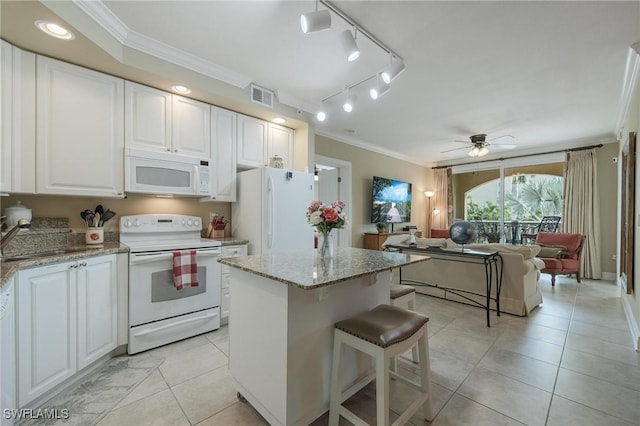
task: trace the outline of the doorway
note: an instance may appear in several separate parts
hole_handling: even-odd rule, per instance
[[[351,174],[352,166],[350,162],[323,156],[316,155],[315,160],[315,199],[327,204],[331,203],[337,200],[343,200],[346,204],[345,213],[349,224],[352,210],[351,207]],[[334,238],[338,247],[352,247],[352,233],[350,228],[347,224],[347,228],[333,230]]]

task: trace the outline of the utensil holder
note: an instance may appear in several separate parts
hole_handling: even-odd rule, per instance
[[[225,230],[223,229],[214,229],[212,233],[212,238],[224,238],[225,236]]]
[[[102,244],[104,243],[104,232],[102,227],[90,227],[86,229],[85,237],[85,241],[87,245],[91,245]]]

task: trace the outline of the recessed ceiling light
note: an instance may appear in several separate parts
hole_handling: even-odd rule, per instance
[[[177,93],[183,94],[187,94],[191,93],[191,91],[188,87],[181,85],[174,85],[171,89]]]
[[[284,118],[280,117],[277,117],[272,120],[273,122],[278,124],[282,124],[286,123],[286,120]]]
[[[72,32],[61,26],[52,22],[39,20],[35,22],[36,27],[45,33],[53,37],[65,40],[71,40],[75,39],[75,35]]]

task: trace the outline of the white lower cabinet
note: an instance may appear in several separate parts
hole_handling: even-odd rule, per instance
[[[17,286],[17,359],[18,405],[22,407],[71,377],[78,371],[112,350],[116,347],[117,314],[117,301],[116,255],[105,255],[19,271]]]
[[[228,322],[230,306],[230,266],[222,264],[221,267],[221,318],[224,322]],[[222,258],[234,257],[247,255],[247,244],[242,245],[226,246],[222,246]]]

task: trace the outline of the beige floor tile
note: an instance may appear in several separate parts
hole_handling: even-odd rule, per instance
[[[511,323],[503,335],[503,336],[524,337],[539,340],[556,345],[564,345],[566,338],[568,332],[561,330],[533,323],[527,321],[525,322]]]
[[[635,351],[632,347],[623,346],[608,342],[599,339],[581,335],[570,332],[567,337],[566,348],[589,353],[605,358],[624,363],[636,366],[640,366],[640,352]]]
[[[632,423],[637,422],[640,417],[640,392],[626,388],[598,379],[562,368],[561,367],[558,376],[555,394],[570,400],[587,406]]]
[[[217,330],[202,335],[207,338],[210,342],[215,343],[222,341],[228,341],[229,335],[229,329],[228,325],[223,325]]]
[[[264,426],[269,424],[247,403],[237,402],[197,424],[196,426]]]
[[[155,370],[128,395],[114,408],[117,409],[130,404],[141,399],[162,391],[169,388],[168,386],[159,371],[160,370]]]
[[[547,423],[547,426],[630,426],[632,424],[604,413],[555,395],[552,400],[551,407]]]
[[[430,348],[450,355],[472,364],[476,364],[484,355],[497,339],[493,337],[478,336],[468,333],[461,332],[457,330],[449,330],[448,327],[439,332],[429,339]]]
[[[167,357],[174,354],[182,353],[186,350],[200,346],[210,344],[209,340],[203,335],[200,335],[169,344],[143,352],[141,355]]]
[[[507,416],[530,426],[544,425],[552,394],[537,388],[507,377],[495,372],[477,367],[465,381],[459,390],[459,394]]]
[[[144,426],[189,426],[189,422],[169,389],[148,397],[140,400],[119,409],[113,410],[98,423],[97,426],[123,426],[127,425]]]
[[[497,341],[493,348],[510,351],[554,365],[559,365],[563,348],[561,345],[556,345],[542,341],[522,336],[506,335],[502,335]]]
[[[433,426],[494,426],[498,425],[511,426],[523,425],[522,423],[501,414],[465,397],[455,394],[449,401],[431,424]]]
[[[564,331],[568,331],[570,321],[568,318],[564,318],[559,316],[549,315],[545,314],[541,309],[539,312],[533,311],[531,317],[531,322],[536,324],[553,328]]]
[[[629,331],[628,327],[625,329],[612,328],[596,324],[583,322],[573,319],[570,325],[569,332],[599,339],[608,342],[614,343],[619,345],[633,347],[634,345],[633,339]]]
[[[170,387],[228,364],[228,357],[207,340],[207,344],[194,347],[172,355],[168,356],[165,361],[159,368],[165,380]]]
[[[570,349],[565,349],[560,367],[591,376],[617,385],[640,391],[640,367],[611,360],[595,355]]]
[[[228,357],[229,355],[229,341],[228,339],[226,340],[220,340],[212,344],[218,349]]]
[[[430,351],[430,359],[432,382],[440,385],[454,392],[462,383],[468,375],[474,369],[474,364],[466,362],[462,360],[431,348]],[[402,363],[400,368],[404,368],[408,365],[410,370],[416,372],[418,366]]]
[[[201,375],[171,387],[172,391],[191,423],[195,424],[223,410],[233,404],[237,402],[237,392],[234,386],[230,375],[225,365],[206,374]]]
[[[487,369],[546,391],[551,393],[554,387],[558,366],[541,361],[513,352],[501,349],[492,348],[480,362],[477,366]]]

